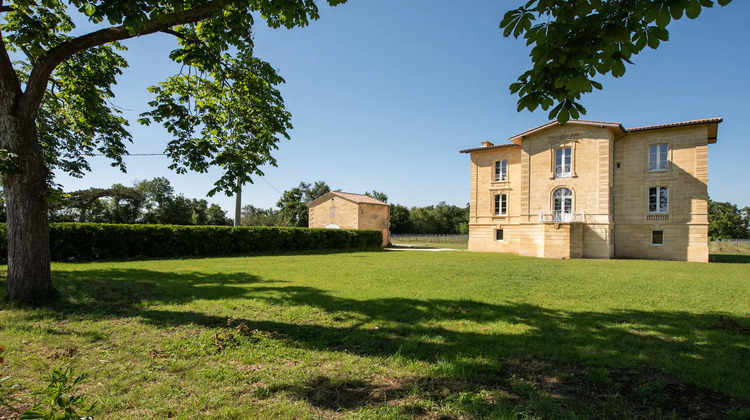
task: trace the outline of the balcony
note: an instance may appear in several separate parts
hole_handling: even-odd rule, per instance
[[[574,213],[570,212],[556,211],[544,212],[546,211],[539,211],[538,216],[538,223],[581,223],[585,222],[585,213],[582,211]]]

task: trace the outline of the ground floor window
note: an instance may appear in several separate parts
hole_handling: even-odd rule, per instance
[[[496,229],[495,234],[497,242],[498,241],[503,241],[504,236],[504,232],[503,229],[499,228],[501,229]]]
[[[651,245],[663,245],[664,243],[664,231],[660,230],[656,231],[652,231]]]
[[[572,191],[567,188],[563,187],[555,190],[553,194],[553,214],[555,222],[570,222],[572,213]]]

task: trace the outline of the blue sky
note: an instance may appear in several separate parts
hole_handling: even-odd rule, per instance
[[[516,98],[509,93],[507,86],[531,65],[525,41],[503,38],[498,25],[504,13],[517,2],[480,0],[461,2],[446,0],[351,0],[346,4],[333,8],[321,4],[321,19],[302,29],[271,29],[258,17],[255,29],[255,55],[272,64],[288,82],[280,88],[292,117],[291,141],[283,140],[275,154],[279,166],[263,168],[266,176],[243,188],[243,203],[265,208],[274,206],[281,192],[303,182],[324,181],[337,190],[359,193],[373,189],[387,193],[390,202],[419,207],[443,201],[462,206],[469,200],[469,158],[457,150],[478,146],[483,139],[502,144],[512,135],[547,122],[547,112],[516,112]],[[750,2],[737,0],[726,7],[707,10],[696,20],[678,20],[669,27],[671,41],[637,56],[623,78],[600,77],[605,89],[584,97],[583,102],[589,113],[581,118],[619,122],[629,127],[723,116],[716,144],[709,146],[709,193],[712,199],[750,206],[750,183],[738,181],[750,155],[745,125],[750,115],[750,50],[747,46],[746,21],[750,13]],[[176,43],[169,35],[151,35],[124,43],[130,50],[124,55],[131,65],[119,79],[114,103],[126,110],[134,140],[130,153],[161,153],[169,137],[163,128],[139,126],[135,118],[146,109],[150,96],[146,88],[180,71],[166,56]],[[68,191],[165,176],[170,179],[177,192],[203,199],[220,173],[178,175],[167,169],[169,162],[164,156],[142,157],[127,157],[128,174],[111,168],[105,158],[91,158],[93,172],[79,180],[58,173],[57,181]],[[209,198],[233,215],[233,198],[219,195]]]

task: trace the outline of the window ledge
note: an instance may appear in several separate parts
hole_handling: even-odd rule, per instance
[[[663,170],[661,171],[644,171],[643,174],[643,178],[662,178],[673,179],[674,177],[674,172],[671,170]]]

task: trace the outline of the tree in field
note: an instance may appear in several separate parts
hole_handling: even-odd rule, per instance
[[[291,189],[284,192],[277,204],[281,218],[281,224],[285,226],[300,227],[308,227],[309,217],[307,203],[331,191],[331,188],[323,181],[318,181],[313,184],[300,182],[299,186]]]
[[[414,207],[409,211],[411,233],[438,234],[456,234],[468,232],[468,208],[463,208],[453,205],[449,205],[443,201],[434,206],[418,207]]]
[[[709,199],[708,206],[709,234],[710,239],[745,239],[750,238],[750,217],[748,214],[748,208],[743,209],[739,209],[737,205],[726,202],[716,202]]]
[[[388,197],[385,193],[374,190],[370,192],[365,192],[364,195],[373,198],[382,202],[387,203],[388,201]]]
[[[308,213],[308,207],[304,199],[306,190],[311,186],[301,181],[300,185],[284,192],[282,196],[277,203],[277,206],[280,210],[282,225],[296,227],[307,227],[309,218]]]
[[[273,208],[265,209],[257,208],[252,205],[246,205],[242,207],[241,225],[246,226],[280,226],[282,223],[282,219],[279,211]]]
[[[226,217],[226,212],[219,205],[215,204],[211,204],[206,210],[206,225],[214,225],[227,226],[232,224],[232,220]]]
[[[307,203],[316,199],[330,192],[331,192],[331,188],[323,181],[318,181],[309,186],[304,191],[304,195],[303,200]],[[303,182],[299,185],[302,186]]]
[[[289,117],[276,86],[284,81],[270,65],[252,56],[252,12],[259,12],[273,28],[303,26],[319,16],[315,0],[129,0],[17,0],[0,2],[0,171],[6,198],[8,250],[8,300],[29,303],[45,300],[51,293],[46,197],[52,170],[58,169],[79,176],[90,169],[85,158],[99,152],[111,158],[114,165],[124,169],[125,144],[131,140],[126,121],[108,101],[113,95],[111,88],[127,63],[117,52],[125,47],[119,41],[160,32],[174,35],[178,45],[169,57],[183,66],[183,72],[150,89],[156,95],[140,122],[163,124],[173,137],[165,151],[172,160],[171,168],[181,173],[190,170],[205,172],[214,165],[225,171],[210,193],[235,191],[237,180],[247,183],[263,164],[276,164],[270,154],[280,137],[288,137]],[[89,33],[77,34],[71,14],[85,15],[96,27]],[[346,0],[327,0],[331,6]]]
[[[550,0],[530,0],[522,6],[506,13],[500,24],[505,36],[522,37],[532,48],[531,52],[532,68],[523,74],[510,87],[511,93],[518,94],[518,111],[525,109],[532,111],[538,107],[546,110],[551,107],[549,118],[564,123],[571,118],[576,118],[587,112],[579,102],[581,95],[603,87],[594,78],[598,75],[624,76],[627,64],[633,64],[631,59],[647,47],[655,49],[670,37],[666,27],[670,22],[686,16],[691,19],[697,18],[704,8],[711,8],[717,3],[722,6],[729,4],[731,0],[581,0],[572,1]]]
[[[414,233],[413,230],[410,219],[410,210],[405,206],[398,204],[392,204],[390,207],[390,232],[394,234]]]

